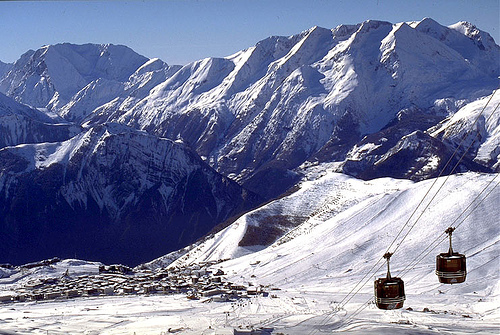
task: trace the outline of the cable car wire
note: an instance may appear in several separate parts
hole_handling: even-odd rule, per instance
[[[392,247],[409,223],[439,179],[444,173],[463,143],[478,121],[493,98],[497,90],[494,90],[484,106],[479,113],[468,131],[463,135],[461,140],[439,174],[435,179],[417,206],[391,243],[385,252],[389,252]],[[478,135],[476,132],[476,135],[455,165],[424,209],[398,244],[393,252],[393,255],[399,248],[403,242],[435,198],[444,185],[447,181],[449,177],[453,173],[465,156],[472,145],[475,141]],[[370,269],[367,273],[341,301],[338,310],[342,309],[361,289],[366,284],[367,280],[354,292],[355,288],[359,286],[376,266],[383,258],[382,256]],[[321,324],[325,323],[338,313],[334,312],[325,319]],[[491,118],[500,104],[499,102],[488,118],[486,122]],[[381,266],[375,270],[376,274],[382,266]],[[347,297],[352,294],[352,296],[347,299]]]
[[[401,271],[400,276],[404,276],[423,260],[426,256],[436,248],[447,239],[446,233],[442,233],[438,237],[427,246],[420,254],[416,256],[414,260]],[[489,187],[495,180],[500,174],[496,174],[495,176],[483,189],[474,199],[462,212],[452,223],[450,226],[453,226],[458,220],[477,200]],[[488,193],[481,199],[459,223],[455,228],[458,228],[474,211],[491,193],[500,183],[500,180],[494,187],[490,189]],[[432,248],[429,250],[427,249]]]
[[[386,253],[390,251],[391,248],[409,223],[424,201],[438,180],[443,174],[447,167],[450,163],[469,134],[482,115],[492,99],[495,94],[497,90],[495,90],[489,98],[487,102],[478,115],[475,119],[471,127],[462,137],[461,141],[451,156],[448,160],[438,176],[433,182],[427,191],[424,196],[410,216],[387,249]],[[464,157],[467,152],[475,141],[478,134],[475,135],[474,139],[464,152],[450,173],[443,182],[422,212],[399,243],[396,248],[393,252],[393,254],[397,251],[402,243],[430,205],[444,185],[450,176],[454,171]],[[383,259],[382,256],[377,262],[370,270],[369,272]],[[500,104],[497,104],[496,108],[491,114],[488,119],[492,116]],[[367,275],[366,275],[359,281],[361,282],[365,279]],[[352,290],[348,295],[354,291]],[[360,284],[358,283],[355,287]]]
[[[451,162],[454,157],[465,140],[476,124],[486,108],[492,99],[496,91],[494,91],[483,108],[474,121],[471,127],[462,137],[461,141],[445,165],[441,170],[440,174],[435,179],[431,185],[426,193],[402,228],[389,247],[386,252],[388,252],[404,229],[409,223],[419,208],[423,203],[425,199],[430,193],[430,192]],[[455,171],[477,138],[479,134],[478,131],[474,138],[464,152],[451,171],[446,177],[441,185],[437,190],[434,195],[424,208],[420,214],[407,232],[403,237],[397,246],[393,253],[395,253],[419,220],[433,201],[444,185],[445,185],[449,178]],[[499,102],[495,108],[488,118],[486,122],[492,117],[500,104]]]
[[[475,203],[475,205],[463,219],[459,223],[456,227],[457,228],[476,210],[479,206],[493,191],[500,184],[500,180],[491,188],[485,196],[481,198],[479,202],[476,202],[490,186],[500,174],[496,174],[494,178],[488,182],[488,183],[482,190],[474,199],[457,217],[453,222],[452,225],[457,222],[460,217]],[[448,238],[443,232],[439,237],[432,242],[417,258],[419,258],[428,248],[433,247],[417,262],[412,262],[404,268],[398,276],[402,277],[414,268],[424,258],[438,246]],[[368,306],[372,299],[371,297],[370,299],[359,307],[354,312],[347,316],[347,319],[343,321],[344,324],[348,321],[352,319]],[[442,240],[436,244],[434,243],[440,239]],[[471,270],[469,273],[473,272],[475,270]],[[495,259],[499,257],[498,255]],[[491,262],[492,260],[488,261]]]
[[[431,250],[429,250],[415,265],[413,261],[402,270],[401,277],[405,275],[417,265],[426,256],[436,248],[440,244],[447,239],[447,238],[443,232],[439,237],[430,244],[424,251],[433,246]],[[342,325],[346,324],[350,320],[351,320],[361,313],[365,309],[366,309],[373,300],[371,296],[370,298],[353,312],[345,316],[347,317],[342,321]],[[500,174],[496,174],[494,178],[488,182],[488,183],[482,190],[474,199],[457,217],[454,221],[455,224],[458,220],[464,213],[468,211],[471,206],[477,201],[490,186]],[[500,180],[489,190],[485,196],[481,198],[469,212],[459,223],[456,227],[457,228],[476,210],[479,206],[493,191],[500,184]],[[434,245],[437,240],[442,239],[435,245]],[[471,270],[469,273],[473,272],[475,270]],[[499,257],[497,256],[495,259]],[[492,260],[488,261],[491,262]]]

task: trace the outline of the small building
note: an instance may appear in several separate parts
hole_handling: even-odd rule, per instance
[[[245,329],[243,328],[233,329],[233,335],[271,335],[274,329],[275,328],[271,328],[263,327],[262,328],[258,328],[254,329],[255,328],[249,328]]]
[[[12,298],[13,301],[20,302],[25,302],[27,300],[27,296],[24,294],[21,294],[17,295],[13,297]]]
[[[72,298],[80,296],[82,294],[76,289],[70,289],[65,292],[65,296],[68,298]]]
[[[247,291],[248,295],[257,295],[259,292],[260,291],[258,287],[252,286],[251,286],[247,288]]]
[[[230,301],[229,296],[225,294],[224,294],[217,296],[213,296],[212,299],[213,302],[226,302]]]
[[[12,298],[14,298],[10,295],[0,295],[0,302],[8,302],[12,301]]]
[[[48,292],[44,293],[44,299],[47,300],[55,299],[61,296],[61,292],[57,291],[51,291],[53,292]]]
[[[134,293],[134,288],[129,286],[125,286],[121,289],[124,291],[122,292],[126,294],[130,294]]]
[[[94,287],[87,287],[85,288],[84,289],[84,294],[88,295],[89,296],[95,295],[99,295],[99,289]]]
[[[216,289],[207,290],[202,292],[202,296],[205,297],[209,297],[226,293],[226,291],[224,290],[219,289],[215,288]]]
[[[44,293],[35,293],[31,295],[31,300],[36,301],[40,301],[44,299]]]
[[[246,287],[242,285],[236,284],[231,284],[230,287],[231,289],[239,291],[243,291],[246,290]]]
[[[112,295],[114,292],[114,287],[112,286],[107,286],[102,288],[102,293],[105,295]]]

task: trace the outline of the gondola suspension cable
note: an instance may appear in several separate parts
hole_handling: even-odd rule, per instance
[[[446,177],[443,182],[435,193],[434,195],[424,208],[413,224],[407,232],[403,237],[397,246],[393,253],[395,253],[399,248],[408,235],[423,215],[427,209],[436,197],[437,195],[446,183],[450,177],[455,171],[458,166],[474,143],[480,133],[476,133],[473,139],[460,158],[454,166],[450,173]],[[448,161],[448,162],[442,170],[438,178],[442,175],[446,167],[453,157],[457,151],[460,146],[459,145],[452,156]],[[498,108],[500,104],[499,102],[495,108],[486,121],[487,122],[493,116],[495,112]],[[481,112],[476,119],[473,125],[473,127],[485,109],[487,105],[485,105]],[[437,180],[437,177],[429,190],[433,187]],[[493,94],[488,101],[488,103],[492,100]],[[466,137],[466,135],[462,138],[462,143]]]
[[[448,160],[438,176],[431,185],[420,202],[410,216],[396,236],[386,251],[387,254],[391,248],[404,230],[408,225],[412,218],[424,202],[425,198],[429,195],[434,186],[442,175],[457,153],[459,149],[482,115],[496,92],[496,89],[492,94],[483,108],[474,121],[471,127],[462,137],[461,141],[451,156]],[[392,254],[393,254],[397,251],[411,231],[415,226],[433,201],[444,185],[463,159],[468,151],[475,141],[478,135],[477,133],[476,135],[446,178],[422,211],[415,221],[410,227],[396,247]],[[368,282],[366,280],[361,287],[340,307],[344,307],[361,288]],[[494,114],[500,104],[499,102],[486,121],[487,122]],[[380,258],[374,266],[370,269],[369,273],[379,263],[382,258]],[[355,287],[356,287],[367,277],[365,275]]]
[[[461,140],[439,174],[435,179],[419,203],[393,241],[386,251],[389,252],[391,248],[409,223],[424,201],[430,193],[439,179],[444,173],[446,169],[453,159],[461,146],[480,118],[484,112],[486,108],[492,99],[496,92],[496,89],[490,97],[487,102],[478,115],[475,119],[469,130],[463,135]],[[415,221],[408,231],[403,237],[397,246],[393,253],[397,252],[396,251],[402,243],[430,205],[449,178],[453,173],[463,159],[470,148],[475,141],[478,135],[476,132],[476,135],[462,155],[445,179],[434,195],[422,211],[418,218]],[[490,119],[500,104],[499,102],[495,108],[493,112],[489,116],[487,121]]]
[[[458,151],[458,150],[479,119],[482,115],[495,94],[497,90],[495,90],[490,97],[487,102],[478,115],[475,119],[471,127],[462,137],[461,141],[455,150],[442,169],[439,175],[433,182],[427,191],[424,196],[410,216],[398,233],[388,248],[387,247],[386,253],[390,251],[391,248],[409,223],[424,201],[429,194],[432,189],[444,172]],[[394,254],[412,229],[421,217],[425,211],[430,205],[436,196],[442,188],[448,179],[450,175],[449,174],[441,185],[427,205],[400,242],[393,253]],[[474,139],[454,167],[451,173],[454,171],[474,142],[477,137],[477,133]],[[380,257],[376,264],[369,270],[368,274],[363,277],[355,286],[355,288],[367,277],[376,266],[384,257]],[[342,306],[346,306],[342,302],[355,290],[353,289],[348,294],[341,302]],[[497,104],[496,108],[491,114],[488,119],[492,116],[500,104]],[[354,295],[360,291],[358,290]],[[351,300],[349,299],[346,303]]]
[[[480,118],[491,101],[497,90],[494,90],[483,108],[475,119],[470,129],[463,135],[461,140],[448,160],[438,176],[431,185],[417,206],[391,243],[387,249],[386,252],[387,254],[391,248],[402,233],[422,204],[438,180],[444,173],[444,172],[455,156],[461,146]],[[477,137],[477,133],[476,135],[462,155],[452,170],[424,209],[421,214],[413,224],[398,245],[393,253],[397,250],[421,217],[425,211],[430,205],[450,176],[458,166],[474,142]],[[371,272],[383,258],[381,256],[374,266],[372,266],[368,272],[340,302],[340,306],[337,311],[343,308],[360,290],[366,284],[367,280],[354,292],[355,288],[362,283],[365,278],[373,272]],[[337,314],[335,312],[325,319],[326,322]],[[499,102],[487,120],[492,116],[500,104]],[[382,266],[379,266],[374,273],[378,272]],[[352,294],[352,296],[347,299],[347,297]],[[313,332],[309,334],[314,334],[314,330]],[[324,322],[320,323],[324,325]]]
[[[443,232],[439,237],[430,244],[424,251],[431,247],[433,247],[415,264],[412,262],[408,265],[402,270],[401,277],[405,275],[410,271],[424,258],[431,252],[440,244],[448,238]],[[454,221],[454,223],[474,204],[489,187],[495,180],[500,174],[496,174],[494,178],[492,179],[466,208],[460,214]],[[368,307],[370,302],[372,302],[372,298],[370,298],[353,312],[349,315],[348,315],[346,319],[342,321],[342,324],[346,324],[347,322],[355,317],[365,309]],[[488,191],[488,192],[469,212],[460,222],[456,227],[457,229],[474,211],[492,192],[500,183],[500,181]],[[434,243],[440,239],[442,239],[437,245],[433,246]],[[410,264],[413,267],[409,268]],[[422,254],[421,253],[417,258]]]
[[[373,298],[371,297],[366,301],[357,309],[349,315],[346,315],[346,317],[343,321],[342,319],[342,325],[344,325],[355,317],[365,309],[369,306],[369,304],[373,302]]]
[[[444,232],[432,242],[414,259],[418,259],[412,262],[402,270],[400,275],[404,276],[423,260],[425,257],[447,239],[447,235],[446,237]],[[496,174],[495,176],[483,189],[452,223],[451,226],[458,221],[458,220],[477,200],[490,186],[496,179],[500,174]],[[500,183],[499,180],[488,192],[469,212],[458,224],[455,228],[458,228],[474,211],[492,192]],[[427,249],[432,248],[429,250]]]
[[[342,321],[342,325],[344,325],[349,321],[353,319],[369,306],[370,303],[373,302],[373,298],[370,298],[353,312],[350,314],[346,315],[346,318]],[[487,265],[492,262],[500,258],[500,255],[496,256],[480,266],[476,268],[469,271],[468,272],[469,274],[476,271],[483,266]],[[447,238],[446,236],[443,238],[443,242]],[[410,281],[411,281],[416,277],[413,277]],[[448,291],[443,291],[446,292]]]
[[[371,279],[369,278],[361,285],[360,285],[358,289],[353,293],[354,290],[350,290],[352,291],[348,294],[354,293],[343,303],[341,302],[334,312],[330,314],[326,314],[325,318],[320,322],[320,326],[325,324],[333,318],[338,312],[344,308],[347,303],[349,303],[352,298],[363,288],[366,283],[366,282]],[[384,265],[385,264],[381,264],[373,273],[377,273]],[[371,274],[373,269],[376,265],[370,269],[370,271],[363,278],[365,280],[366,276]],[[316,333],[316,332],[315,328],[308,333],[308,335],[311,335]],[[356,287],[362,282],[358,282],[358,284],[354,287]],[[343,301],[348,297],[347,296],[342,300]],[[370,298],[371,302],[372,298]]]

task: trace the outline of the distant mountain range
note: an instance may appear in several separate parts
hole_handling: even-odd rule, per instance
[[[489,35],[465,21],[446,27],[428,18],[418,22],[396,23],[370,21],[328,29],[316,27],[289,37],[273,36],[227,58],[208,58],[182,66],[171,66],[158,59],[147,59],[124,46],[58,44],[25,53],[15,64],[0,64],[0,190],[0,255],[0,262],[20,263],[53,256],[86,258],[133,265],[191,244],[223,221],[282,194],[301,179],[303,167],[328,162],[333,170],[365,179],[390,177],[420,180],[437,176],[454,152],[466,153],[461,160],[458,155],[446,166],[445,173],[471,171],[500,172],[500,112],[495,107],[499,99],[495,96],[483,111],[493,91],[499,87],[500,48]]]

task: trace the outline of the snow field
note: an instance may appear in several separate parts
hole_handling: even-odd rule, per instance
[[[319,205],[310,209],[310,214],[319,208],[331,208],[334,215],[328,215],[327,210],[306,220],[288,239],[266,246],[257,246],[243,254],[237,245],[250,213],[193,249],[175,264],[187,264],[205,261],[219,255],[233,254],[233,259],[214,265],[214,269],[223,268],[229,281],[242,284],[264,285],[269,294],[227,302],[192,301],[181,295],[124,296],[82,298],[35,303],[31,302],[0,305],[0,332],[23,334],[124,334],[164,334],[175,331],[179,334],[231,334],[233,328],[251,326],[275,327],[275,333],[294,334],[346,333],[351,334],[470,334],[497,334],[500,326],[499,273],[499,228],[497,224],[500,190],[495,188],[497,175],[469,173],[438,179],[436,186],[447,181],[391,259],[391,273],[405,280],[406,301],[403,310],[380,311],[373,305],[373,278],[385,276],[385,263],[379,260],[434,180],[415,183],[384,178],[367,182],[337,174],[312,172],[300,191],[265,206],[260,213],[275,214],[279,208],[294,208],[293,204],[307,203],[313,192]],[[466,283],[454,285],[440,284],[434,272],[436,254],[448,250],[447,238],[413,267],[412,261],[458,217],[453,240],[455,250],[466,254],[468,273]],[[51,270],[53,275],[59,275],[68,267],[82,273],[95,271],[96,264],[67,259]],[[29,273],[23,278],[2,278],[0,282],[6,289],[38,276],[48,276],[46,270],[42,273]],[[468,215],[467,207],[485,187],[492,192]],[[337,206],[326,206],[336,193],[341,199],[333,197]],[[394,251],[400,240],[390,250]],[[299,211],[304,214],[303,206]]]

